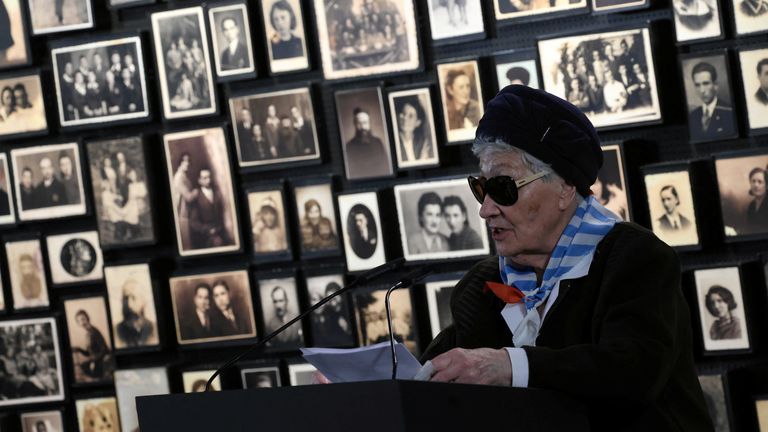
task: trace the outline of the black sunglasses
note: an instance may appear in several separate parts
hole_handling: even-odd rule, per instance
[[[516,180],[509,176],[497,176],[489,178],[469,176],[468,181],[471,191],[478,202],[482,204],[488,194],[496,204],[503,206],[510,206],[515,204],[518,199],[518,189],[528,184],[549,174],[548,170],[540,172],[524,178],[520,180]]]

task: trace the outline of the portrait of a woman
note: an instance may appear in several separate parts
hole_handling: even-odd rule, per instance
[[[298,23],[298,19],[291,5],[285,0],[278,0],[272,4],[269,15],[271,24],[274,32],[270,39],[272,54],[272,58],[276,60],[298,57],[302,57],[304,54],[303,46],[301,38],[296,35],[296,30]]]
[[[434,158],[435,149],[432,140],[432,126],[423,106],[417,95],[408,95],[395,99],[395,107],[398,137],[399,153],[399,162],[408,164],[419,161],[430,160]]]
[[[711,340],[734,339],[740,339],[742,335],[739,318],[733,315],[737,305],[733,295],[730,290],[719,285],[712,285],[707,292],[705,302],[707,310],[716,318],[710,328],[709,332]]]
[[[747,223],[749,232],[764,232],[768,231],[768,204],[765,200],[766,192],[766,182],[768,175],[766,169],[756,167],[751,170],[749,174],[749,184],[750,182],[749,194],[752,198],[747,208],[746,215]]]
[[[467,72],[461,68],[456,68],[449,71],[446,75],[445,83],[446,107],[448,118],[448,126],[450,130],[470,128],[476,127],[482,115],[481,108],[479,102],[472,99],[473,87],[472,80]]]

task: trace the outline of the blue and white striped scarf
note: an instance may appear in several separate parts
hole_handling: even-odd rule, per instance
[[[594,197],[590,196],[581,203],[565,229],[551,255],[546,268],[543,274],[541,286],[537,286],[537,279],[536,274],[531,268],[523,269],[516,269],[506,263],[505,258],[500,256],[500,265],[501,279],[506,285],[517,287],[526,297],[523,299],[527,312],[545,303],[550,293],[560,280],[564,276],[586,257],[591,258],[594,253],[596,246],[613,227],[618,220],[616,216],[600,204]]]

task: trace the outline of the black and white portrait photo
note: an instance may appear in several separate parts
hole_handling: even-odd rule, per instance
[[[63,432],[62,412],[58,410],[54,410],[52,411],[25,412],[20,415],[21,424],[22,428],[22,432]]]
[[[345,172],[348,180],[357,180],[381,177],[388,177],[394,174],[392,163],[389,136],[380,87],[369,87],[351,90],[339,91],[335,92],[336,110],[345,162]]]
[[[705,351],[718,351],[750,348],[747,319],[745,315],[745,307],[739,268],[735,266],[695,270],[694,274],[702,335]]]
[[[599,171],[595,182],[590,188],[595,198],[606,208],[616,215],[621,220],[630,222],[629,202],[627,188],[626,176],[621,145],[617,144],[608,144],[602,146],[603,154],[603,164]]]
[[[474,138],[476,129],[480,119],[484,113],[484,105],[477,60],[462,62],[438,64],[437,68],[446,136],[448,144],[470,141]]]
[[[93,432],[101,430],[120,430],[119,423],[117,399],[113,396],[109,396],[75,400],[75,407],[77,415],[78,432]]]
[[[480,206],[473,196],[464,179],[448,180],[396,185],[394,189],[402,244],[406,261],[465,257],[488,254],[490,250],[486,228],[479,215]]]
[[[670,246],[699,245],[699,237],[689,171],[685,170],[654,173],[645,175],[644,179],[653,233]]]
[[[73,381],[76,384],[112,382],[115,368],[115,359],[112,345],[106,306],[103,296],[102,295],[69,299],[63,302],[68,332],[68,337],[72,359]]]
[[[48,307],[50,303],[45,273],[42,250],[40,241],[36,239],[30,240],[10,241],[5,243],[6,258],[14,309],[18,310]]]
[[[250,338],[256,336],[255,322],[248,274],[245,270],[219,273],[174,277],[170,279],[170,285],[176,328],[177,341],[180,345]]]
[[[58,101],[59,120],[62,127],[104,123],[117,121],[148,118],[149,114],[148,108],[143,55],[140,37],[134,36],[76,45],[62,46],[51,50]]]
[[[689,137],[692,142],[699,142],[729,139],[738,136],[737,117],[733,107],[733,94],[731,90],[729,72],[726,53],[716,55],[687,57],[682,59],[682,70],[688,110]]]
[[[117,398],[121,431],[138,431],[139,424],[138,419],[135,400],[137,396],[166,394],[170,394],[170,388],[168,380],[168,374],[165,367],[154,367],[150,368],[132,369],[117,370],[114,375],[115,381],[115,391]]]
[[[182,381],[184,393],[189,393],[204,392],[206,389],[207,381],[215,371],[213,370],[195,370],[193,371],[186,371],[182,372]],[[212,382],[210,387],[211,391],[222,391],[220,377],[217,376]]]
[[[481,38],[485,36],[485,30],[481,0],[427,0],[427,7],[429,12],[429,16],[431,39],[436,42],[441,42],[455,38],[459,40],[463,40],[476,37]]]
[[[371,288],[360,288],[353,292],[353,302],[356,318],[359,341],[361,346],[367,346],[382,342],[389,341],[389,333],[386,313],[385,298],[387,287],[375,287]],[[412,305],[410,290],[402,289],[393,292],[390,297],[392,328],[395,340],[403,345],[412,353],[418,353],[417,332]]]
[[[149,267],[146,263],[117,266],[108,266],[104,268],[104,275],[112,326],[112,334],[115,350],[153,347],[159,345],[159,337],[157,315],[152,281]]]
[[[303,12],[300,0],[266,0],[261,2],[261,6],[263,17],[265,37],[269,56],[269,68],[272,74],[303,70],[309,68],[309,59],[307,49]]]
[[[314,366],[308,363],[292,363],[287,365],[290,386],[312,385],[317,383],[314,378],[314,375],[317,370]]]
[[[714,430],[720,432],[731,432],[731,427],[728,412],[728,405],[726,397],[725,375],[699,375],[698,378],[704,397],[709,415],[714,426]]]
[[[0,0],[0,69],[28,64],[31,59],[28,36],[22,3],[23,0]]]
[[[229,103],[231,122],[238,151],[238,159],[240,167],[252,167],[295,162],[320,161],[320,154],[316,120],[310,92],[307,86],[294,89],[255,94],[251,93],[229,99]]]
[[[11,184],[10,173],[6,153],[0,153],[0,225],[12,224],[16,221]]]
[[[38,318],[34,319],[4,321],[0,322],[0,360],[4,373],[0,380],[0,407],[24,404],[40,403],[64,400],[64,391],[61,356],[55,318]]]
[[[674,19],[677,42],[683,42],[697,40],[717,38],[723,35],[719,0],[672,0],[672,7],[674,14]]]
[[[425,283],[430,323],[432,337],[436,337],[441,331],[451,325],[453,321],[450,309],[450,298],[453,288],[460,281],[457,279],[448,279],[444,280],[434,280]],[[438,278],[439,275],[434,277]]]
[[[335,297],[316,311],[312,312],[310,321],[313,346],[318,347],[347,347],[354,346],[356,341],[353,330],[353,325],[349,308],[347,295],[343,294]],[[306,278],[306,286],[310,305],[314,305],[323,299],[340,290],[345,285],[343,274],[331,274],[333,275],[312,276]]]
[[[603,13],[624,11],[632,9],[640,9],[649,5],[649,0],[592,0],[592,10],[596,13]]]
[[[432,102],[429,87],[389,92],[388,97],[392,126],[394,133],[397,158],[397,165],[399,169],[433,166],[439,165],[439,157],[437,149],[437,141]]]
[[[762,235],[768,233],[768,201],[766,201],[766,182],[768,178],[768,155],[759,153],[748,155],[725,157],[716,157],[715,162],[716,174],[720,198],[720,205],[726,237],[731,237],[747,235]]]
[[[530,53],[531,58],[525,59],[520,55],[502,55],[496,56],[495,61],[496,73],[498,88],[502,89],[507,86],[515,84],[528,86],[532,88],[540,88],[540,85],[536,63],[535,53]]]
[[[737,35],[744,35],[764,32],[768,31],[768,0],[731,0],[735,24],[735,31]]]
[[[240,249],[240,235],[226,139],[222,128],[211,128],[164,135],[165,151],[169,182],[171,186],[172,201],[179,255],[186,256],[235,251]]]
[[[32,26],[32,34],[37,35],[83,29],[93,28],[93,16],[91,0],[26,0],[28,3],[30,19]]]
[[[240,3],[211,7],[207,10],[211,31],[217,76],[223,78],[253,73],[255,70],[248,12],[245,2]]]
[[[420,65],[417,35],[413,4],[412,0],[314,0],[314,6],[324,75],[326,79],[339,79],[407,71],[417,69]]]
[[[0,136],[5,137],[45,133],[47,129],[47,122],[39,74],[25,72],[16,74],[0,76]]]
[[[86,147],[89,161],[91,189],[93,194],[100,241],[103,248],[115,248],[152,243],[155,239],[154,225],[148,183],[144,146],[141,136],[89,142]]]
[[[290,254],[289,232],[286,215],[286,209],[282,189],[250,191],[247,194],[253,253],[257,255]]]
[[[494,0],[495,16],[497,20],[515,19],[551,13],[583,9],[587,7],[587,0]]]
[[[539,54],[544,90],[569,101],[584,112],[597,129],[656,121],[661,120],[661,115],[655,69],[651,51],[649,30],[645,28],[605,33],[578,35],[538,41]]]
[[[153,13],[151,17],[156,63],[161,92],[164,119],[175,119],[212,114],[217,111],[215,87],[212,73],[202,6]]]
[[[357,193],[341,194],[337,197],[342,226],[341,230],[343,234],[347,268],[350,272],[367,270],[382,264],[386,261],[378,200],[376,192],[363,192]]]
[[[12,149],[11,155],[15,184],[16,207],[19,215],[21,221],[49,219],[85,214],[86,208],[79,147],[77,143],[67,143]]]
[[[295,276],[294,277],[262,279],[257,280],[265,334],[270,334],[281,327],[300,313],[300,308]],[[304,339],[301,321],[289,327],[265,344],[268,347],[275,350],[296,350],[304,345]]]
[[[739,53],[739,60],[741,68],[748,118],[749,129],[752,131],[765,130],[768,126],[768,48],[748,50],[741,50]]]
[[[272,388],[281,386],[280,371],[277,366],[267,366],[263,367],[251,367],[241,369],[242,384],[244,389],[263,388]]]
[[[295,187],[294,191],[296,215],[298,215],[301,246],[302,255],[312,255],[333,253],[339,251],[339,237],[331,183],[321,183]]]
[[[54,285],[80,283],[99,280],[103,279],[103,260],[102,253],[99,243],[97,231],[82,232],[58,235],[53,235],[46,237],[49,267],[52,281]]]

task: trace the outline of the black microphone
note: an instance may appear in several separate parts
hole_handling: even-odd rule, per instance
[[[385,303],[387,320],[389,335],[392,360],[392,379],[395,380],[397,371],[397,359],[394,342],[395,342],[392,324],[390,300],[390,296],[395,289],[412,286],[428,275],[432,273],[432,268],[428,266],[423,266],[413,271],[397,282],[396,284],[389,288],[385,296]]]
[[[371,281],[389,272],[393,271],[402,267],[405,262],[404,258],[400,257],[385,263],[370,270],[362,274],[349,284],[326,297],[311,307],[265,337],[249,347],[226,362],[215,371],[206,383],[205,392],[210,391],[213,380],[225,370],[235,364],[244,356],[255,349],[262,346],[289,327],[302,319],[312,312],[316,310],[335,297],[363,284]]]

